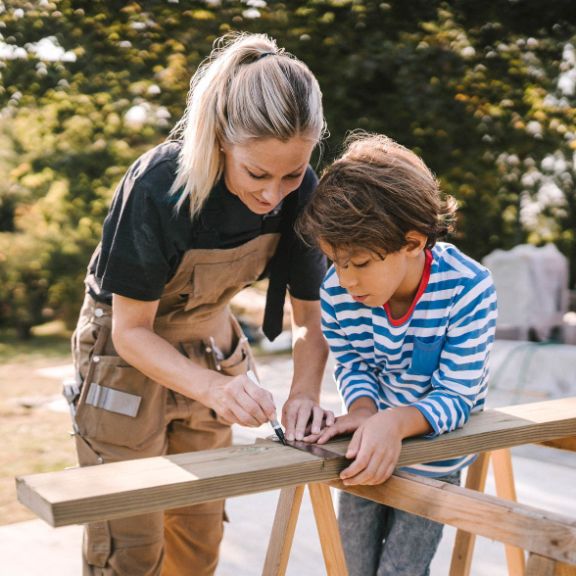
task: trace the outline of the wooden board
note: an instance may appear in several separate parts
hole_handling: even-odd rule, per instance
[[[339,481],[328,482],[331,486],[368,499],[459,528],[473,534],[479,535],[530,551],[547,558],[576,565],[576,519],[571,518],[539,509],[427,478],[404,473],[399,473],[380,486],[368,486],[346,487]]]
[[[224,449],[128,461],[16,478],[18,499],[53,527],[121,517],[269,490],[306,483],[336,479],[347,463],[344,457],[348,441],[338,441],[328,445],[329,449],[342,455],[341,459],[327,460],[272,442],[267,442]],[[451,458],[473,453],[576,435],[576,397],[497,409],[474,415],[464,428],[434,439],[411,439],[404,443],[398,466]]]

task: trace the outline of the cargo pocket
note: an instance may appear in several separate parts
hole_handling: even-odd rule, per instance
[[[109,525],[107,521],[90,523],[85,526],[84,540],[83,544],[85,561],[91,566],[102,568],[106,568],[109,559],[112,551],[112,545]]]
[[[251,366],[251,351],[246,337],[242,336],[238,341],[231,354],[226,358],[220,362],[221,372],[230,376],[237,376],[241,374],[245,374]]]
[[[152,437],[160,433],[163,425],[166,396],[166,389],[148,378],[132,366],[128,365],[118,356],[96,355],[91,359],[76,411],[76,420],[80,434],[87,439],[132,448],[139,448],[146,444]]]
[[[413,355],[409,372],[418,375],[427,375],[431,376],[438,367],[440,356],[444,342],[444,337],[440,336],[430,342],[426,342],[420,339],[415,339],[413,345]]]

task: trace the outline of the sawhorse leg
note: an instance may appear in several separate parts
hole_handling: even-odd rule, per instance
[[[272,531],[269,543],[262,576],[284,576],[286,570],[303,494],[304,485],[282,489],[278,503]],[[325,563],[327,576],[348,576],[346,565],[329,486],[319,483],[308,485],[311,500]]]
[[[456,534],[449,575],[452,576],[469,576],[475,543],[476,535],[459,529]],[[488,452],[482,452],[478,457],[474,463],[469,467],[466,480],[465,487],[477,491],[484,492],[490,458]]]
[[[262,576],[284,576],[286,571],[290,552],[304,490],[304,485],[299,485],[293,487],[283,488],[280,492],[279,498],[262,574]]]
[[[474,464],[469,469],[466,482],[466,488],[484,492],[489,462],[492,461],[497,496],[516,502],[516,496],[510,451],[506,448],[488,453],[481,453]],[[475,536],[458,529],[456,536],[450,571],[450,576],[469,576],[475,541]],[[505,546],[509,576],[525,576],[525,562],[524,553],[521,549],[511,546]]]

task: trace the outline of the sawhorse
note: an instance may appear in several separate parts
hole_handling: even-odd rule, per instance
[[[263,570],[263,576],[285,576],[300,507],[304,491],[304,485],[282,488]],[[320,540],[327,576],[348,576],[347,570],[329,485],[336,485],[340,490],[344,488],[342,484],[332,482],[307,484]],[[492,462],[497,497],[516,503],[516,495],[511,456],[509,448],[489,452],[482,452],[469,470],[466,479],[465,489],[451,487],[446,490],[462,491],[465,498],[468,491],[484,492],[489,463]],[[576,576],[576,565],[570,565],[534,552],[530,552],[527,566],[523,548],[509,544],[510,540],[518,539],[518,534],[506,534],[506,538],[493,537],[504,542],[509,576]],[[476,533],[460,528],[467,525],[465,519],[461,522],[444,518],[445,523],[449,523],[458,527],[451,561],[450,576],[468,576],[470,572]],[[394,500],[389,495],[382,499],[382,493],[390,482],[402,485],[407,476],[412,482],[420,483],[418,479],[410,474],[391,478],[388,483],[377,487],[365,487],[348,491],[387,504]],[[555,447],[574,450],[576,439],[570,439],[546,443]],[[424,512],[424,508],[411,502],[408,507],[397,506],[412,513]],[[435,520],[444,520],[433,515],[420,514]],[[485,503],[497,506],[492,497]],[[528,542],[524,547],[530,551]],[[441,485],[435,488],[442,491]],[[437,485],[442,483],[431,481]]]

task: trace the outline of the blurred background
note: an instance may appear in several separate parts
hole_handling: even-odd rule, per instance
[[[308,65],[320,81],[330,136],[314,159],[318,172],[339,153],[347,131],[357,128],[386,134],[420,154],[437,175],[445,192],[456,197],[460,205],[458,230],[449,240],[493,270],[500,298],[499,339],[493,357],[492,406],[576,394],[576,303],[573,297],[576,279],[576,3],[572,0],[388,0],[297,0],[284,2],[257,0],[162,0],[140,1],[90,0],[0,0],[0,438],[0,525],[30,519],[33,515],[15,501],[14,475],[60,469],[75,463],[73,446],[65,432],[70,426],[66,407],[60,395],[61,379],[72,374],[67,342],[82,300],[84,275],[115,188],[128,166],[143,152],[162,141],[183,112],[191,75],[219,36],[231,31],[266,32]],[[41,574],[55,560],[48,550],[46,560],[24,554],[36,524],[22,523],[22,535],[5,525],[3,556],[36,563],[38,570],[13,568],[13,574]],[[270,349],[263,340],[259,353],[268,384],[282,400],[290,379],[289,358]],[[527,466],[522,486],[533,504],[565,511],[566,498],[551,503],[532,500],[547,482],[531,483],[541,468],[542,454],[516,454],[515,464]],[[248,329],[259,324],[263,295],[236,302]],[[565,486],[573,485],[574,463],[573,459],[554,463],[564,470]],[[324,400],[337,410],[339,400],[327,373]],[[254,441],[246,430],[235,430],[236,440]],[[58,575],[77,573],[77,563],[71,569],[57,568]],[[316,549],[302,564],[321,561]],[[491,565],[474,574],[501,574]],[[74,562],[78,562],[79,531],[75,533]],[[229,547],[225,562],[235,557]],[[233,550],[246,552],[241,543]]]
[[[140,153],[162,141],[183,112],[190,77],[217,37],[232,30],[268,33],[308,65],[320,80],[330,134],[318,163],[319,170],[338,153],[346,131],[357,128],[385,133],[421,154],[440,179],[444,190],[459,199],[460,211],[458,232],[451,240],[478,260],[497,248],[509,248],[525,242],[538,245],[552,241],[571,263],[570,287],[574,286],[576,266],[576,194],[575,185],[576,117],[574,109],[576,81],[576,3],[570,0],[405,1],[329,0],[267,2],[263,0],[51,1],[0,1],[0,327],[14,329],[20,338],[28,338],[32,327],[52,319],[63,319],[69,327],[74,323],[82,297],[84,269],[97,242],[110,198],[125,169]]]

